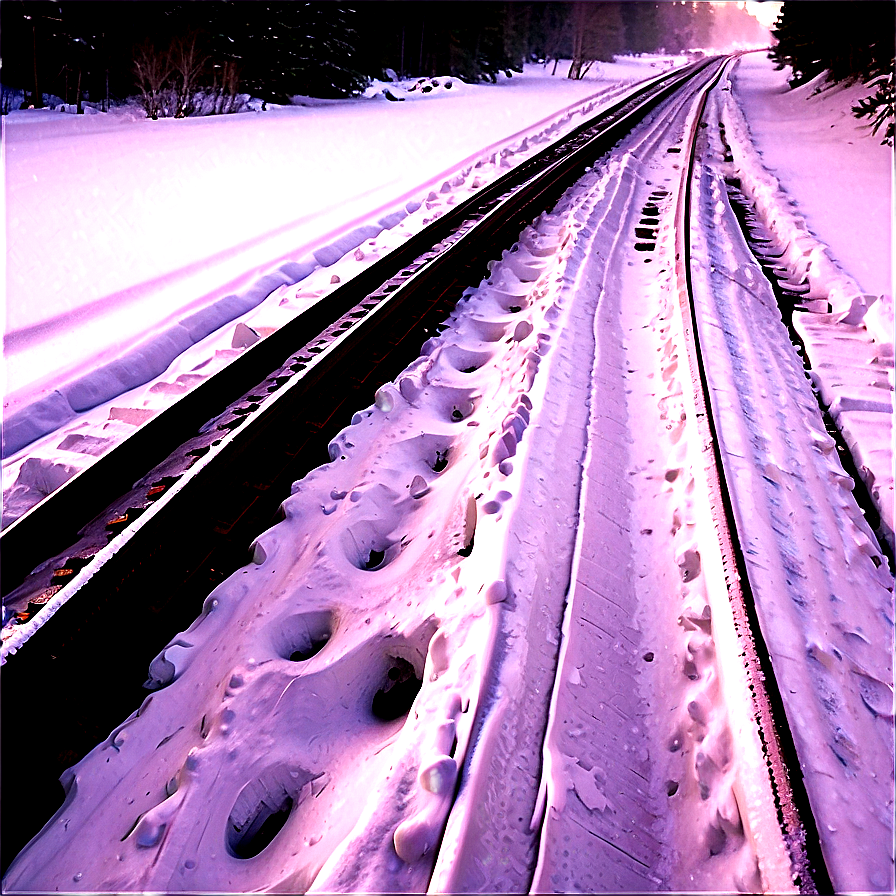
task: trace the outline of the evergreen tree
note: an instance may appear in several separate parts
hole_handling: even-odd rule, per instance
[[[624,49],[633,54],[653,53],[658,51],[662,45],[662,36],[659,4],[655,2],[639,2],[623,2],[620,8],[624,29]]]
[[[624,29],[620,3],[608,2],[574,2],[572,6],[572,31],[573,47],[572,60],[568,77],[577,80],[583,78],[596,61],[612,61],[616,53],[622,53]]]
[[[549,2],[534,5],[532,10],[530,44],[534,57],[546,63],[554,61],[552,74],[556,74],[557,66],[561,58],[571,58],[572,53],[570,3]]]
[[[668,53],[680,53],[698,45],[694,19],[695,11],[695,4],[684,0],[673,0],[673,2],[661,2],[658,11],[662,35],[662,49]]]
[[[356,94],[366,86],[368,80],[356,68],[358,35],[351,23],[351,11],[339,3],[301,2],[264,3],[220,0],[214,3],[186,3],[186,22],[208,33],[212,57],[221,63],[232,63],[239,69],[242,90],[264,99],[286,103],[292,95],[335,97]]]
[[[826,70],[833,81],[866,80],[891,71],[894,54],[894,4],[888,0],[786,0],[773,32],[777,42],[770,55],[780,67],[790,66],[792,72],[791,85],[797,86]]]
[[[893,145],[896,98],[894,87],[896,17],[894,4],[888,0],[864,0],[860,2],[805,0],[788,0],[783,5],[773,33],[778,42],[769,54],[779,69],[790,66],[792,74],[789,83],[794,87],[804,83],[825,71],[832,82],[861,81],[874,88],[874,92],[853,107],[854,115],[871,119],[873,134],[883,131],[885,143]]]

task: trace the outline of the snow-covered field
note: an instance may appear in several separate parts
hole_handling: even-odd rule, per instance
[[[539,890],[789,891],[792,885],[750,705],[712,512],[679,311],[675,189],[680,157],[666,151],[697,125],[686,103],[669,120],[650,125],[584,179],[469,291],[444,331],[332,441],[331,463],[303,478],[284,501],[285,520],[254,543],[251,563],[212,592],[190,630],[176,634],[149,667],[153,695],[66,777],[67,803],[15,866],[6,886],[98,889],[386,891],[467,891],[534,878]],[[755,362],[738,371],[722,340],[714,350],[710,389],[735,396],[720,414],[723,450],[735,466],[734,500],[754,489],[756,513],[739,506],[762,587],[754,589],[782,688],[798,680],[792,718],[831,873],[847,890],[886,891],[892,884],[892,579],[854,503],[784,330],[740,248],[720,236],[732,223],[716,171],[736,170],[794,279],[804,278],[818,307],[798,315],[817,383],[840,421],[856,420],[854,444],[884,515],[892,522],[892,304],[887,251],[859,266],[861,239],[814,185],[860,163],[867,174],[849,188],[866,228],[889,234],[890,153],[844,116],[845,92],[812,98],[787,92],[782,74],[757,54],[736,65],[731,90],[709,107],[728,148],[717,137],[695,201],[707,216],[694,241],[695,284],[714,315],[754,315],[712,333],[757,332]],[[379,154],[399,161],[376,187],[345,170],[345,136],[333,147],[334,185],[317,184],[319,229],[284,208],[257,233],[307,233],[297,254],[280,251],[280,236],[261,239],[256,274],[336,244],[325,265],[298,283],[283,284],[246,319],[257,335],[381,248],[407,221],[463,194],[483,168],[494,173],[538,139],[611,84],[560,84],[532,73],[499,87],[434,91],[420,104],[371,100],[377,115],[408,115],[407,137],[438,162],[403,181],[411,150],[390,131]],[[252,258],[252,229],[187,253],[165,270],[175,296],[193,259],[205,303],[225,294],[227,250]],[[21,346],[56,345],[79,309],[132,307],[119,286],[68,308],[61,289],[52,321],[20,316]],[[305,113],[349,134],[356,103],[280,113],[224,128],[261,128],[287,160],[289,150],[269,135]],[[382,234],[339,243],[336,233],[385,216],[410,200],[422,205]],[[134,343],[110,339],[102,356],[65,347],[78,376]],[[839,591],[839,576],[849,577],[849,606],[802,614],[792,608]],[[281,814],[283,835],[256,857],[250,854],[258,827]],[[200,306],[166,302],[160,286],[151,331]],[[783,551],[789,506],[815,536]],[[485,131],[471,114],[499,120],[518,89],[520,102],[502,130]],[[634,226],[656,220],[653,248],[633,251]],[[772,153],[799,133],[798,166]],[[465,127],[466,141],[440,156],[440,139]],[[120,246],[108,255],[120,278],[128,272]],[[17,394],[41,396],[37,376]],[[184,357],[166,382],[191,373]],[[762,463],[744,462],[739,438]],[[412,710],[404,692],[422,682]],[[230,322],[225,346],[242,333]],[[603,75],[634,78],[634,67]]]
[[[495,86],[469,85],[447,78],[425,93],[412,82],[391,92],[404,101],[386,101],[381,84],[370,89],[368,98],[201,119],[148,121],[125,114],[83,117],[33,110],[3,117],[6,182],[7,279],[4,354],[4,520],[6,524],[130,432],[132,427],[199,380],[247,343],[222,326],[239,316],[255,327],[275,327],[343,279],[487,181],[576,125],[628,85],[686,61],[682,58],[646,58],[601,65],[581,83],[550,75],[538,65]],[[245,316],[280,286],[298,281],[303,290],[267,301],[264,315]],[[177,359],[172,388],[151,391],[151,382]],[[90,451],[57,448],[70,435]],[[148,390],[118,397],[149,382]]]

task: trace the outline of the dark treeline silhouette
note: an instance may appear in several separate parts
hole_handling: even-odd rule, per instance
[[[496,80],[499,75],[520,71],[525,61],[572,60],[563,74],[581,78],[595,63],[621,53],[676,52],[709,45],[716,39],[755,41],[764,35],[755,20],[731,2],[721,7],[704,2],[622,0],[598,2],[490,2],[486,0],[363,0],[352,5],[336,2],[264,2],[260,0],[131,0],[4,0],[0,5],[0,34],[4,87],[25,90],[25,103],[40,107],[46,94],[74,104],[86,98],[101,105],[133,95],[141,96],[148,113],[182,115],[193,113],[192,91],[200,89],[216,98],[210,111],[232,111],[237,91],[280,103],[295,95],[326,97],[351,96],[390,70],[400,77],[452,75],[471,82]]]
[[[896,63],[896,4],[889,0],[788,0],[783,5],[772,34],[778,41],[770,54],[780,68],[791,67],[790,85],[796,88],[826,71],[828,80],[835,83],[860,81],[873,85],[874,92],[853,109],[857,116],[870,118],[874,133],[883,132],[885,143],[894,143],[894,67]]]
[[[896,25],[896,5],[890,0],[788,0],[783,5],[773,33],[778,42],[770,54],[781,65],[789,65],[793,73],[792,82],[795,87],[828,70],[833,81],[864,80],[891,71],[894,54],[894,29]]]

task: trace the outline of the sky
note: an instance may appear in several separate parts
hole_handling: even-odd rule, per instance
[[[779,14],[782,3],[771,0],[764,0],[764,3],[759,0],[746,0],[745,4],[746,10],[765,26],[771,28],[774,24]]]

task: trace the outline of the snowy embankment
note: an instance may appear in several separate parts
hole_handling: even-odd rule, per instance
[[[755,53],[741,58],[733,77],[735,102],[725,103],[721,115],[742,187],[777,245],[786,280],[806,289],[803,308],[794,312],[793,324],[804,344],[814,384],[849,447],[858,470],[882,516],[882,533],[893,548],[894,514],[893,445],[894,321],[891,258],[891,200],[893,153],[851,116],[850,107],[869,91],[862,86],[826,88],[820,79],[791,92],[786,86],[786,72],[775,72],[769,59]]]
[[[717,162],[707,165],[708,152],[694,187],[694,203],[702,212],[692,232],[691,276],[698,313],[698,327],[717,436],[756,616],[788,722],[830,877],[837,891],[887,890],[892,884],[893,735],[892,700],[893,576],[855,497],[853,480],[845,473],[800,359],[792,344],[772,287],[745,243],[729,185],[735,171],[747,195],[758,172],[737,152],[730,112],[735,102],[724,88],[709,101],[707,118],[720,126],[704,135]],[[830,296],[840,284],[833,268],[816,272],[815,289],[825,286]],[[791,259],[771,241],[753,251],[773,253],[782,269]],[[868,433],[873,447],[888,433],[889,416],[882,415],[880,426]],[[803,272],[787,268],[786,274],[797,282]]]
[[[569,298],[583,197],[576,197],[523,233],[519,244],[494,266],[489,281],[467,291],[444,334],[427,343],[419,360],[377,392],[374,405],[359,412],[330,445],[331,462],[300,480],[283,504],[285,520],[255,540],[252,565],[239,571],[209,595],[195,624],[172,639],[151,664],[149,687],[162,688],[63,779],[69,793],[64,809],[20,856],[6,880],[7,888],[197,891],[245,891],[262,887],[297,893],[309,888],[417,892],[425,888],[465,754],[489,684],[494,652],[501,652],[499,618],[530,596],[511,580],[518,572],[507,556],[519,548],[507,535],[520,501],[528,500],[526,477],[529,433],[552,367],[569,360],[554,350]],[[572,543],[568,503],[551,500],[555,487],[539,465],[539,516],[560,542]],[[256,858],[258,830],[269,818],[286,812],[284,835]],[[81,837],[84,822],[93,826],[98,848],[85,853]],[[556,554],[538,548],[542,577],[550,577]],[[118,799],[135,785],[142,797]]]
[[[467,290],[444,331],[333,440],[329,462],[295,484],[280,523],[255,539],[251,562],[211,592],[194,624],[173,636],[150,665],[150,697],[64,777],[66,803],[10,868],[6,890],[182,891],[393,892],[465,892],[531,884],[530,854],[540,849],[535,889],[637,892],[639,886],[581,885],[615,866],[645,889],[787,892],[792,882],[747,694],[749,690],[702,466],[707,462],[678,302],[683,291],[675,260],[683,258],[674,221],[682,128],[698,129],[688,105],[667,120],[653,121],[591,172],[493,264],[486,282]],[[800,763],[833,810],[819,833],[832,843],[859,844],[847,858],[886,887],[893,865],[879,859],[890,839],[860,820],[887,812],[849,763],[884,785],[892,767],[886,664],[893,618],[858,614],[850,592],[834,627],[820,631],[799,598],[849,593],[801,576],[800,562],[862,590],[859,569],[876,583],[864,595],[885,604],[893,585],[865,542],[840,538],[861,518],[834,458],[824,455],[823,425],[773,300],[750,309],[755,266],[719,193],[701,193],[702,233],[690,260],[706,283],[725,278],[734,313],[756,312],[749,323],[717,329],[747,346],[787,357],[783,383],[774,364],[733,367],[721,346],[711,355],[713,385],[741,398],[762,397],[741,419],[785,436],[768,448],[760,431],[761,465],[746,460],[734,491],[751,524],[764,594],[791,612],[773,622],[791,674],[802,675],[795,725],[809,731],[816,715],[835,739],[804,738]],[[753,482],[774,497],[783,521],[799,524],[799,551],[780,562],[785,538],[742,498]],[[700,174],[706,187],[719,187],[724,155],[717,135]],[[823,700],[829,673],[860,694],[831,709]],[[782,443],[796,446],[811,460],[771,469]],[[777,486],[785,474],[792,481],[813,476],[812,500]],[[722,440],[736,436],[741,417],[728,411]],[[803,527],[804,513],[818,513],[832,529]]]
[[[87,119],[46,112],[8,115],[4,135],[8,174],[8,287],[5,344],[4,504],[7,523],[109,449],[142,422],[248,346],[441,213],[592,114],[630,84],[685,60],[647,58],[603,66],[598,77],[579,82],[547,76],[539,67],[490,87],[441,82],[431,91],[391,88],[405,102],[388,102],[382,96],[206,119],[149,122],[102,116]],[[224,327],[251,314],[250,329]],[[151,384],[167,370],[169,383]]]
[[[677,880],[725,889],[789,891],[788,868],[753,731],[738,709],[749,703],[734,649],[727,650],[725,588],[711,562],[715,534],[689,467],[703,444],[680,403],[678,324],[672,323],[674,238],[669,190],[649,184],[672,181],[678,166],[667,150],[694,114],[692,100],[631,136],[625,151],[599,164],[491,265],[488,279],[465,292],[445,330],[332,441],[329,463],[297,482],[283,504],[284,520],[255,539],[251,562],[211,593],[193,625],[174,635],[150,665],[151,697],[64,777],[66,804],[15,861],[4,884],[14,890],[376,892],[528,890],[540,849],[538,888],[568,890],[567,882],[633,882],[650,890]],[[636,249],[638,221],[656,213],[657,244],[649,251]],[[551,762],[542,765],[543,732],[552,718]],[[557,711],[565,689],[578,714]],[[572,577],[577,597],[563,615]],[[583,461],[591,478],[582,491]],[[82,849],[88,830],[95,849]]]

